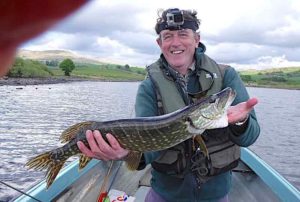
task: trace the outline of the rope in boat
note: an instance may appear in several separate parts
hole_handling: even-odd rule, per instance
[[[19,192],[35,200],[39,202],[43,202],[42,201],[24,192],[6,183],[0,180],[0,183],[4,184],[6,186]]]
[[[105,192],[107,184],[108,184],[108,182],[112,169],[114,161],[111,160],[108,171],[107,172],[104,178],[102,185],[100,189],[100,193],[101,193]]]
[[[118,162],[119,164],[115,172],[112,177],[112,179],[108,188],[105,191],[105,187],[107,186],[109,178],[111,174],[113,163],[115,161],[111,161],[111,163],[109,167],[109,169],[105,176],[104,181],[101,186],[100,191],[100,196],[99,194],[97,202],[103,202],[104,200],[108,195],[108,193],[113,185],[120,168],[122,164],[122,162]]]

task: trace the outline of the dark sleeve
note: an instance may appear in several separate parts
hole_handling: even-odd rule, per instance
[[[142,117],[157,116],[158,114],[156,97],[154,87],[150,79],[149,78],[145,80],[139,85],[139,87],[137,93],[135,105],[135,109],[136,117]],[[142,170],[145,166],[153,161],[158,157],[159,153],[160,152],[144,152],[142,156],[138,170]]]
[[[230,135],[231,140],[238,145],[245,147],[249,146],[255,142],[258,137],[260,132],[260,128],[258,123],[257,120],[256,115],[254,110],[252,110],[249,115],[249,117],[246,123],[241,126],[237,126],[233,124],[229,125]],[[249,99],[249,95],[240,77],[234,68],[230,68],[225,71],[223,84],[223,88],[230,87],[236,91],[237,95],[232,105],[235,105],[241,102],[245,102]]]
[[[135,109],[136,117],[142,117],[157,116],[157,108],[156,97],[153,84],[152,83],[150,79],[146,79],[139,85],[136,97],[135,105]]]

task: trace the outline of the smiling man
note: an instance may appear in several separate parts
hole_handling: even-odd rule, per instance
[[[176,201],[180,202],[201,201],[228,201],[228,195],[231,185],[231,170],[236,167],[240,156],[240,146],[246,147],[253,144],[259,135],[260,129],[253,108],[258,102],[255,98],[250,99],[245,87],[237,73],[232,67],[218,64],[205,54],[205,47],[200,41],[200,36],[197,32],[200,22],[197,18],[197,12],[193,11],[174,9],[169,9],[162,12],[155,27],[158,37],[157,41],[162,53],[159,59],[147,68],[148,76],[140,85],[137,93],[135,110],[138,117],[156,116],[172,112],[194,102],[201,97],[213,94],[229,86],[236,91],[237,95],[233,104],[227,112],[229,126],[225,128],[208,130],[201,134],[203,141],[188,140],[164,151],[152,152],[145,152],[141,158],[138,169],[143,169],[148,163],[153,167],[151,183],[152,188],[147,195],[146,202]],[[115,160],[125,158],[131,152],[122,148],[111,134],[107,134],[108,144],[102,137],[99,131],[87,131],[86,134],[90,149],[85,146],[82,142],[78,142],[78,146],[85,155],[102,160]],[[209,155],[201,150],[206,147]]]

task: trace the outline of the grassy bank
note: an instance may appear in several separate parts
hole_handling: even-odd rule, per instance
[[[37,61],[25,59],[17,58],[12,68],[8,74],[8,77],[23,78],[47,78],[51,79],[56,78],[65,78],[69,80],[73,78],[91,79],[111,81],[139,81],[145,79],[146,72],[144,68],[132,67],[128,65],[102,64],[97,65],[93,64],[75,64],[75,69],[71,73],[71,77],[64,77],[64,72],[57,66],[47,66]],[[263,70],[248,70],[239,72],[242,79],[247,86],[281,88],[292,89],[300,89],[300,67],[291,67],[289,68],[278,68]]]
[[[290,67],[288,68],[278,68],[263,70],[254,70],[242,71],[241,70],[240,75],[242,79],[247,86],[268,87],[276,88],[295,89],[300,89],[300,67]]]
[[[47,66],[37,61],[31,60],[25,60],[20,58],[16,58],[14,63],[7,75],[9,77],[25,78],[40,77],[50,77],[54,75],[48,68]]]
[[[91,79],[107,80],[114,81],[132,81],[143,80],[145,77],[145,71],[143,68],[131,67],[128,65],[123,66],[119,65],[107,64],[100,65],[86,64],[75,64],[75,69],[71,73],[71,78],[74,77],[78,78]],[[64,73],[59,67],[47,66],[37,61],[25,59],[17,58],[13,66],[7,75],[8,77],[21,78],[33,78],[60,77],[58,78],[64,77]]]
[[[75,66],[77,67],[72,71],[72,75],[77,77],[99,79],[118,81],[119,80],[143,80],[145,77],[145,70],[141,68],[130,68],[130,67],[126,69],[122,66],[118,65],[111,65],[109,64],[103,65],[81,64]],[[51,67],[53,68],[49,68],[54,75],[57,76],[63,76],[63,72],[57,67]]]

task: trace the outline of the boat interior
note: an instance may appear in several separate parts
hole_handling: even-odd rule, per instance
[[[229,198],[231,202],[255,202],[253,201],[275,202],[280,200],[260,178],[248,167],[240,160],[239,166],[233,171],[233,186],[229,194]],[[147,193],[150,189],[151,169],[150,165],[141,171],[128,171],[124,163],[120,162],[115,162],[109,180],[107,189],[125,192],[128,196],[132,196],[135,198],[134,202],[143,202]],[[74,183],[68,187],[52,200],[57,202],[68,201],[96,201],[100,193],[100,189],[108,169],[108,164],[104,162],[100,162],[94,166],[91,170],[82,176]]]

